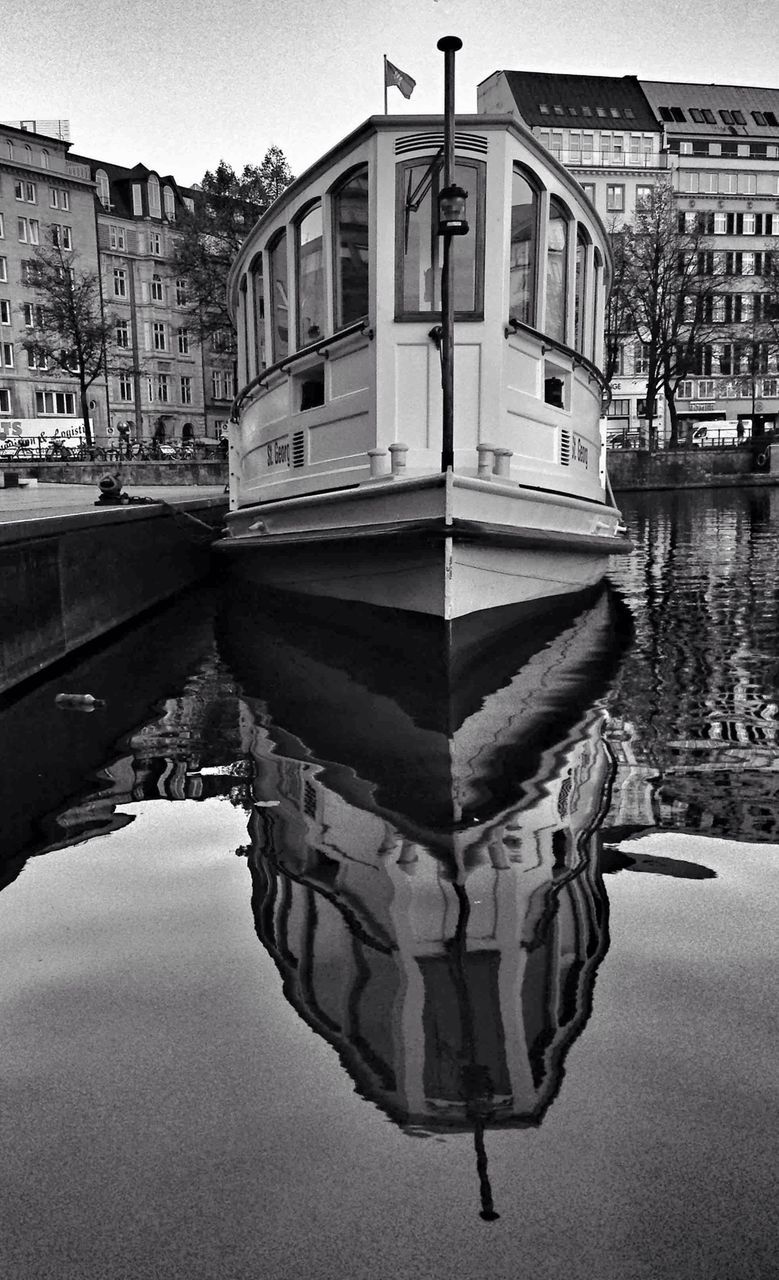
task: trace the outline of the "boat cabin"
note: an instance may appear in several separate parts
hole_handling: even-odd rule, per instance
[[[440,472],[442,443],[440,262],[445,239],[438,232],[438,192],[443,183],[444,120],[439,116],[373,116],[291,185],[249,233],[230,275],[229,296],[239,335],[238,393],[230,433],[231,511],[279,499]],[[454,265],[454,472],[463,476],[488,477],[599,502],[604,501],[604,440],[600,421],[604,384],[599,370],[610,262],[606,231],[579,184],[514,117],[457,116],[454,182],[467,192],[468,233],[450,238]]]

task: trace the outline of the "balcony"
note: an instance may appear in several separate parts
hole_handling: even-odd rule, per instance
[[[81,164],[74,161],[66,160],[65,171],[68,176],[85,180],[90,181],[91,176],[89,166],[85,164]]]

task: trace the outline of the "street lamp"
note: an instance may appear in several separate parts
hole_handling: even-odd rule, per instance
[[[468,192],[456,184],[452,184],[441,189],[438,196],[438,236],[451,235],[463,235],[468,233],[469,227],[466,217],[467,209],[466,203]]]

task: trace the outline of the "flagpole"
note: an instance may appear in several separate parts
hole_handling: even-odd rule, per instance
[[[387,82],[387,56],[385,52],[383,59],[383,66],[384,98],[384,114],[388,115],[388,105]]]

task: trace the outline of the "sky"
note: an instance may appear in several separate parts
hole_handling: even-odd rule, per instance
[[[224,159],[236,169],[260,161],[271,144],[282,148],[296,176],[370,115],[384,111],[383,55],[418,82],[408,101],[394,87],[387,90],[390,113],[442,112],[444,59],[435,44],[442,35],[458,35],[464,43],[456,61],[456,110],[476,111],[476,85],[500,68],[779,87],[776,47],[779,34],[779,4],[773,0],[657,0],[640,3],[599,0],[530,6],[526,0],[193,0],[124,0],[118,5],[89,0],[0,0],[3,74],[0,80],[0,119],[68,118],[73,152],[127,166],[140,162],[189,186]]]

